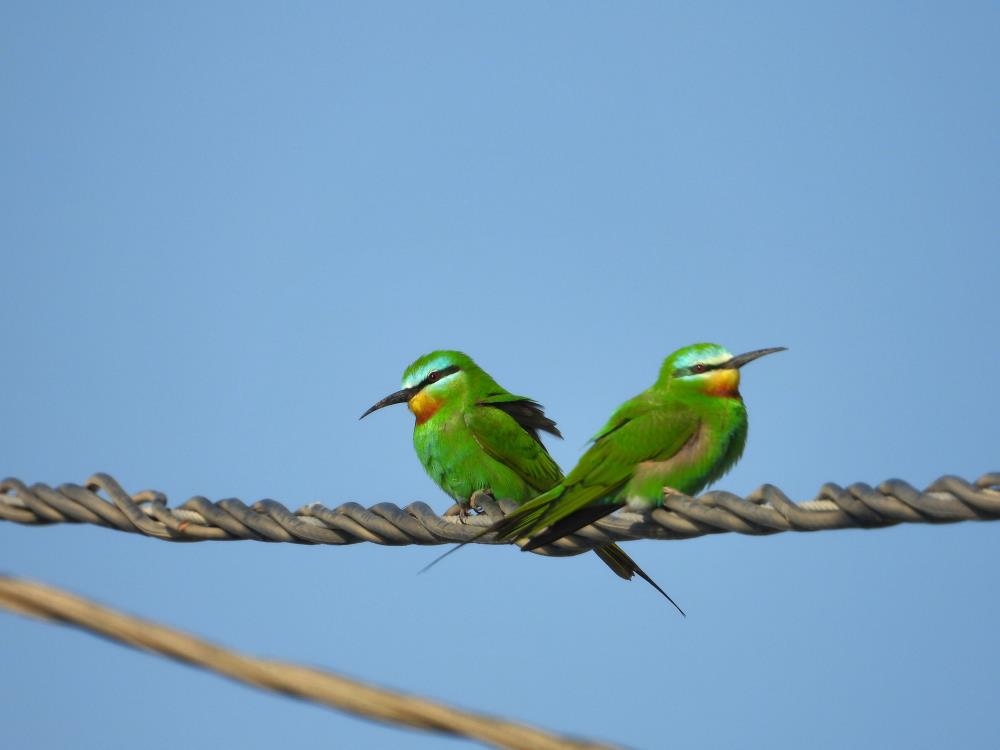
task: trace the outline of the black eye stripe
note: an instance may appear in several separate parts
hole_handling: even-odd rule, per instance
[[[715,364],[700,363],[687,367],[676,370],[674,375],[677,377],[682,377],[687,375],[700,374],[704,374],[711,371],[719,369],[726,363],[724,362]],[[699,366],[699,365],[704,369],[699,370],[695,368]]]
[[[432,383],[458,371],[460,368],[456,365],[451,365],[440,370],[436,370],[431,373],[420,382],[417,387],[417,391]]]

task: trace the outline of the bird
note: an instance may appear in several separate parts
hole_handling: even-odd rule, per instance
[[[522,550],[531,550],[551,543],[625,506],[636,510],[663,505],[665,491],[692,496],[722,477],[741,457],[746,443],[748,427],[747,411],[739,390],[741,368],[755,359],[785,350],[785,346],[761,349],[734,356],[719,344],[701,343],[680,348],[665,358],[654,385],[621,405],[594,437],[578,463],[559,483],[522,505],[484,531],[508,542],[523,540]]]
[[[563,480],[562,472],[541,441],[539,431],[562,437],[554,421],[545,415],[543,407],[532,399],[508,392],[466,354],[451,350],[437,350],[421,356],[405,369],[402,379],[402,389],[390,394],[374,404],[361,415],[361,419],[387,406],[406,402],[415,419],[413,442],[416,453],[430,478],[457,503],[462,515],[476,492],[488,492],[497,498],[504,498],[523,503],[556,486]],[[595,549],[596,554],[616,574],[627,580],[638,574],[680,610],[667,593],[616,544],[605,544]]]

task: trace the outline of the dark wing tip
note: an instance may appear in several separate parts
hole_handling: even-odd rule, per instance
[[[504,411],[510,416],[526,431],[538,440],[537,431],[541,430],[561,439],[563,436],[557,427],[556,422],[545,415],[542,405],[532,399],[524,398],[513,401],[491,402],[483,404]]]
[[[556,425],[554,421],[546,418],[548,424],[545,426],[540,428],[558,438],[563,440],[563,435]]]
[[[562,439],[563,437],[555,421],[545,415],[543,406],[539,403],[530,399],[525,399],[523,403],[524,408],[531,413],[536,421],[535,427],[559,438]]]

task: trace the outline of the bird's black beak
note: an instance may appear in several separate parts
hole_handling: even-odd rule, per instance
[[[376,403],[363,413],[359,419],[362,419],[373,412],[387,406],[400,403],[406,403],[418,392],[418,388],[407,388],[395,392],[387,396]]]
[[[732,357],[723,367],[729,369],[737,369],[752,361],[764,356],[786,350],[786,347],[775,347],[773,348],[767,348],[753,351]]]

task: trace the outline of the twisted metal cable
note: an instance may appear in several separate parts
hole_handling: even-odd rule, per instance
[[[0,575],[0,607],[25,615],[72,625],[129,646],[175,659],[263,689],[322,704],[356,716],[389,724],[466,738],[509,750],[616,750],[617,746],[557,735],[541,729],[378,687],[326,671],[285,662],[255,658],[205,641],[178,630],[128,615],[49,586]]]
[[[438,515],[426,504],[418,501],[402,508],[387,502],[366,508],[352,501],[332,508],[314,502],[293,512],[277,501],[265,499],[248,506],[237,498],[212,502],[198,495],[171,509],[164,494],[149,490],[130,495],[111,476],[98,472],[82,486],[66,483],[54,489],[40,482],[29,487],[13,477],[0,481],[0,519],[23,524],[87,523],[172,541],[240,540],[338,545],[365,542],[387,545],[436,545],[463,542],[497,543],[491,534],[474,540],[476,534],[517,505],[477,494],[484,513],[464,519]],[[888,480],[874,487],[859,482],[846,487],[825,483],[813,500],[795,504],[778,488],[766,483],[745,498],[723,491],[711,491],[694,499],[669,490],[664,495],[664,506],[643,512],[621,511],[535,552],[558,556],[578,555],[604,543],[643,539],[685,539],[726,531],[759,536],[788,531],[811,531],[848,528],[878,528],[904,523],[950,523],[968,520],[994,520],[1000,518],[1000,472],[992,472],[971,483],[954,476],[942,476],[921,492],[902,480]]]

